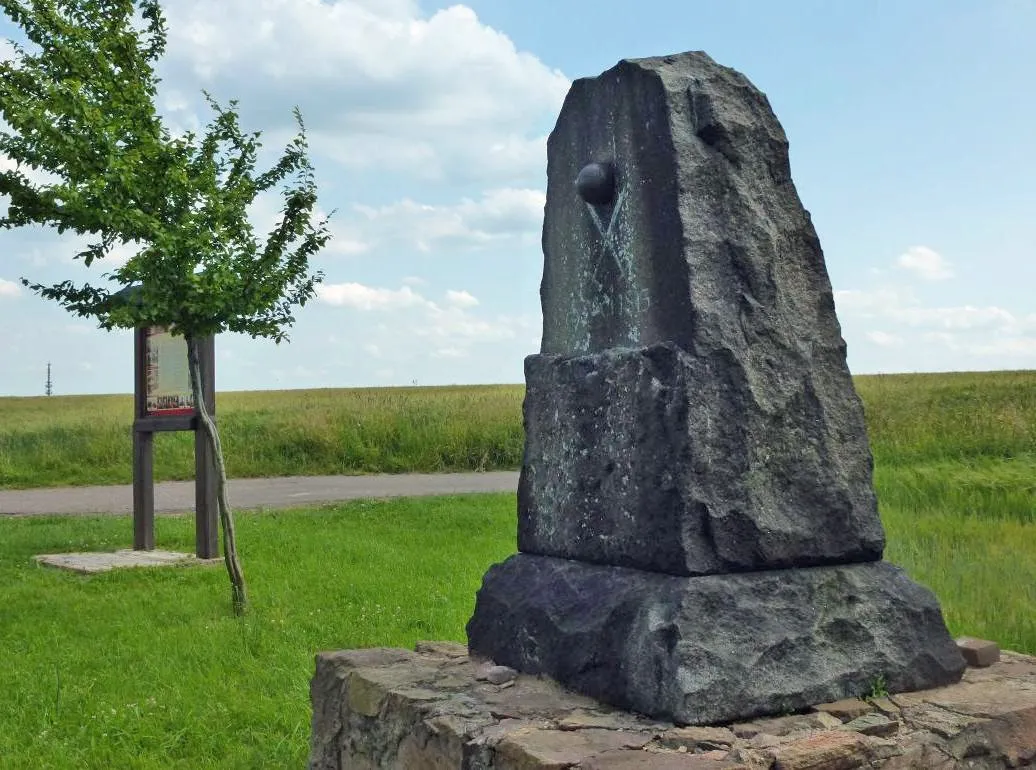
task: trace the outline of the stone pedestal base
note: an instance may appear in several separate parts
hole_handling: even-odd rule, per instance
[[[487,571],[468,630],[471,652],[527,673],[547,675],[578,692],[654,717],[694,726],[799,711],[819,703],[885,690],[900,693],[958,682],[966,664],[949,635],[934,596],[887,562],[684,578],[519,553]]]
[[[960,684],[928,691],[824,704],[806,713],[712,727],[682,727],[617,710],[561,688],[549,679],[505,671],[469,657],[463,645],[425,641],[413,652],[396,649],[352,650],[319,654],[312,683],[313,727],[310,770],[824,770],[859,768],[887,770],[990,770],[1028,766],[1036,760],[1036,659],[1007,652],[990,667],[969,669]]]

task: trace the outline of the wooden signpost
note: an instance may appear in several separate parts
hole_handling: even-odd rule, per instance
[[[195,435],[195,505],[196,555],[200,558],[219,557],[216,476],[214,459],[195,410],[190,386],[186,340],[182,337],[172,335],[160,327],[137,328],[135,335],[135,417],[133,427],[133,517],[135,550],[151,550],[155,548],[154,525],[153,436],[158,431],[193,431]],[[200,360],[203,396],[210,414],[215,415],[214,360],[214,338],[202,340]]]

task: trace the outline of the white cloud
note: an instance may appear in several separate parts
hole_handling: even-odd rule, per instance
[[[860,290],[834,290],[834,297],[838,314],[847,313],[868,317],[884,314],[888,309],[915,303],[916,299],[912,293],[899,288],[886,287],[870,291]]]
[[[892,319],[913,327],[928,328],[961,329],[967,330],[997,327],[1016,327],[1019,320],[1009,311],[995,306],[979,307],[966,305],[954,307],[928,308],[913,307],[909,308],[891,308],[887,311]]]
[[[538,318],[499,315],[488,317],[478,315],[473,311],[479,304],[477,299],[467,291],[448,290],[446,294],[448,303],[445,307],[427,299],[406,285],[398,289],[376,288],[357,283],[321,285],[318,289],[318,298],[326,304],[358,311],[393,311],[385,322],[368,326],[368,337],[362,349],[370,355],[388,358],[390,353],[397,354],[401,351],[401,339],[412,343],[414,353],[435,358],[461,358],[467,356],[472,346],[524,338],[530,330],[538,325]]]
[[[950,265],[942,255],[930,248],[923,246],[914,246],[898,257],[897,264],[900,268],[913,273],[924,280],[933,281],[945,280],[953,277],[954,273]]]
[[[948,345],[954,345],[956,341],[956,334],[949,332],[924,332],[920,337],[923,341],[943,344]]]
[[[362,0],[220,0],[171,0],[166,4],[170,37],[169,54],[162,73],[170,88],[193,94],[203,86],[223,98],[240,98],[243,111],[262,118],[262,125],[290,126],[290,106],[300,104],[310,128],[314,148],[347,164],[408,171],[419,176],[478,176],[505,172],[542,175],[543,119],[557,114],[570,80],[529,53],[519,51],[506,35],[482,23],[472,9],[460,4],[426,15],[415,2]],[[170,96],[168,106],[182,110],[182,101]]]
[[[883,347],[899,347],[904,344],[904,340],[900,336],[881,331],[870,331],[866,336],[868,340],[877,345]]]
[[[856,333],[869,342],[888,351],[895,349],[909,351],[910,357],[928,355],[934,350],[941,350],[932,361],[948,354],[953,363],[949,368],[963,369],[988,366],[991,360],[1011,361],[1016,366],[1030,366],[1036,353],[1036,313],[1020,315],[998,306],[961,305],[925,308],[913,294],[894,287],[884,287],[870,291],[852,290],[835,292],[837,308],[852,349],[852,327],[856,326]],[[893,327],[883,330],[863,330],[875,323]]]
[[[353,222],[365,241],[372,244],[403,242],[427,253],[440,248],[472,250],[510,240],[523,241],[531,245],[538,237],[542,221],[545,196],[542,191],[527,189],[497,189],[487,191],[480,200],[464,199],[457,204],[437,205],[420,203],[407,199],[386,206],[376,207],[357,205],[354,209],[360,216]]]
[[[357,283],[341,283],[339,284],[320,284],[317,288],[317,297],[330,305],[348,307],[360,310],[389,310],[431,304],[407,285],[397,290],[370,287]]]
[[[432,356],[435,358],[464,358],[468,356],[468,351],[460,348],[451,347],[453,348],[443,348],[433,351]]]
[[[17,283],[0,278],[0,297],[15,297],[19,296],[21,292],[21,288]]]
[[[531,232],[538,233],[542,223],[546,198],[543,190],[503,188],[490,190],[485,193],[483,199],[477,202],[466,200],[456,207],[471,228],[493,235],[521,235]]]
[[[350,234],[349,229],[338,227],[332,222],[327,226],[332,236],[325,249],[320,252],[321,257],[328,254],[341,254],[347,256],[353,256],[365,253],[370,250],[370,244],[362,239]]]
[[[926,343],[940,345],[960,354],[983,358],[996,357],[1009,359],[1014,358],[1030,358],[1036,355],[1036,336],[1028,336],[1006,332],[983,336],[976,338],[969,338],[958,332],[929,332],[921,336]]]
[[[516,334],[516,319],[501,317],[491,320],[476,317],[458,308],[442,308],[432,307],[428,312],[426,322],[412,331],[416,336],[429,339],[436,343],[448,347],[447,343],[456,344],[460,342],[494,342],[514,338]]]
[[[479,300],[468,292],[463,290],[459,291],[449,290],[446,293],[448,303],[454,307],[463,308],[469,308],[479,305]]]
[[[887,287],[872,291],[850,290],[841,290],[834,293],[838,313],[865,318],[876,318],[918,329],[979,329],[995,327],[1017,328],[1029,320],[1018,318],[1008,310],[994,306],[978,307],[970,305],[943,307],[922,307],[911,292]]]
[[[1023,358],[1030,358],[1036,356],[1036,337],[1005,337],[986,341],[969,346],[969,352],[977,356],[990,357]]]

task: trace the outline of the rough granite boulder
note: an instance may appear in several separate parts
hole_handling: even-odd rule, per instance
[[[869,694],[877,686],[896,692],[946,685],[960,680],[966,663],[946,631],[935,596],[886,562],[685,578],[518,553],[488,571],[478,595],[478,610],[468,625],[469,647],[475,655],[492,650],[493,661],[530,673],[545,673],[574,690],[623,708],[684,724],[705,725],[764,715],[799,711],[814,704]]]
[[[544,326],[541,354],[527,359],[526,442],[520,489],[520,551],[686,575],[880,559],[884,540],[871,481],[872,465],[861,403],[853,387],[819,240],[791,179],[786,136],[766,99],[744,76],[695,51],[677,56],[624,61],[601,76],[574,82],[548,144],[548,184],[543,235],[545,263],[541,292]],[[576,180],[593,182],[590,202],[577,194]]]

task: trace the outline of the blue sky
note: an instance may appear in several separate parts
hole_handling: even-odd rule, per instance
[[[539,238],[545,180],[545,143],[571,79],[598,74],[622,59],[700,49],[744,73],[767,94],[790,139],[793,177],[823,244],[854,373],[1036,368],[1036,101],[1036,3],[1029,0],[784,0],[667,0],[470,0],[465,6],[407,0],[169,0],[170,46],[161,70],[160,108],[174,131],[194,127],[208,119],[199,97],[202,88],[222,99],[239,98],[245,125],[262,131],[272,153],[290,137],[292,105],[299,104],[310,128],[323,210],[335,209],[333,243],[313,264],[327,275],[319,300],[301,310],[289,344],[279,345],[227,334],[217,342],[217,387],[222,390],[462,383],[521,382],[523,357],[538,350],[540,331],[538,288],[542,266]],[[104,332],[18,287],[20,276],[43,282],[88,276],[72,259],[77,240],[39,231],[0,233],[0,395],[42,394],[47,362],[52,362],[56,394],[126,392],[132,390],[132,335]],[[255,221],[270,223],[276,202],[260,201]],[[0,21],[0,39],[18,36],[7,20]]]

